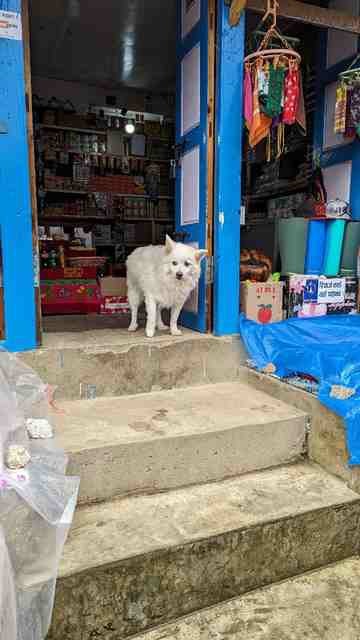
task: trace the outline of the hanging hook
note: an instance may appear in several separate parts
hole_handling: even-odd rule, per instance
[[[277,0],[267,0],[267,9],[260,23],[261,24],[265,22],[271,15],[272,19],[272,23],[271,27],[273,28],[276,27],[277,23],[277,10],[279,6],[279,5]]]

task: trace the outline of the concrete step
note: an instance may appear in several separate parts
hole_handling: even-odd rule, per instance
[[[164,334],[150,340],[144,337],[143,331],[138,334],[130,334],[125,330],[102,331],[55,334],[45,334],[47,346],[18,356],[34,370],[49,384],[58,387],[55,398],[70,399],[91,399],[102,396],[120,396],[199,384],[230,381],[238,377],[241,364],[245,362],[244,350],[238,337],[217,338],[211,335],[203,335],[186,331],[182,337],[174,337]]]
[[[318,468],[305,464],[298,464],[246,475],[241,478],[154,495],[133,497],[83,507],[77,512],[61,565],[50,640],[121,639],[263,586],[313,570],[358,554],[359,548],[360,498],[341,481]]]
[[[360,589],[360,558],[352,558],[321,570],[265,588],[231,601],[189,616],[173,624],[163,626],[159,629],[136,636],[136,640],[319,640],[354,640],[360,638],[360,616],[358,604],[358,596]]]
[[[214,481],[299,460],[304,453],[307,419],[306,414],[246,385],[234,382],[115,398],[100,398],[96,400],[60,402],[59,406],[65,413],[53,415],[53,421],[60,444],[70,455],[69,473],[81,476],[80,502],[98,501],[134,492],[152,493],[198,483]]]

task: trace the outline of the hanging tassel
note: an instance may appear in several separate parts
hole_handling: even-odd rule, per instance
[[[266,159],[269,164],[271,161],[271,132],[269,129],[269,132],[267,136],[266,151]]]
[[[279,159],[284,152],[285,148],[285,127],[284,123],[281,122],[278,127],[277,130],[277,152],[276,159]]]

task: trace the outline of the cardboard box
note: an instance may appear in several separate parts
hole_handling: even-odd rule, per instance
[[[283,320],[283,283],[276,283],[272,282],[264,283],[241,282],[241,308],[248,319],[264,324],[279,322]]]
[[[68,314],[77,314],[98,313],[100,306],[100,287],[95,283],[85,283],[81,281],[77,283],[64,281],[64,283],[41,284],[41,297],[42,311],[44,315]]]
[[[345,278],[345,289],[344,298],[343,302],[334,302],[328,305],[328,314],[331,315],[352,315],[357,313],[358,295],[358,282],[357,278],[352,278],[348,277],[350,278]]]
[[[100,286],[102,298],[107,296],[114,297],[118,297],[122,298],[127,296],[127,291],[126,278],[122,277],[116,277],[108,276],[110,277],[105,277],[100,280]]]
[[[115,296],[106,296],[102,298],[100,309],[100,315],[111,315],[126,314],[130,313],[130,310],[127,297]]]
[[[289,318],[297,317],[302,318],[317,317],[327,315],[327,304],[318,304],[318,299],[319,277],[310,275],[298,274],[292,274],[286,278],[285,283],[284,302],[285,316]]]

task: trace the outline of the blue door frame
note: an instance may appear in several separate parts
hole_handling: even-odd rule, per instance
[[[218,0],[217,33],[216,113],[215,156],[214,258],[214,333],[219,336],[239,333],[240,285],[240,226],[241,192],[242,140],[243,68],[245,33],[245,12],[243,12],[239,25],[233,28],[229,24],[229,7],[225,5],[224,0]]]
[[[183,13],[185,9],[185,0],[177,0],[177,27],[176,46],[177,50],[176,95],[176,145],[180,150],[176,175],[176,231],[184,234],[184,242],[196,244],[199,249],[206,249],[207,229],[207,167],[208,137],[207,133],[208,109],[208,0],[196,0],[199,4],[199,12],[198,19],[184,37],[183,34]],[[183,63],[187,56],[192,53],[199,50],[199,79],[200,83],[199,92],[199,119],[196,124],[186,131],[182,131],[182,123],[183,113],[182,100],[183,82],[182,77]],[[198,169],[199,209],[198,221],[192,224],[183,224],[182,217],[182,160],[187,154],[196,151],[198,151],[199,165]],[[202,270],[198,288],[198,305],[197,313],[186,310],[181,313],[181,323],[189,328],[202,332],[206,331],[207,316],[206,299],[206,281],[204,264]]]
[[[1,196],[0,223],[3,269],[5,332],[5,339],[0,345],[11,351],[20,351],[36,348],[36,313],[33,268],[32,224],[26,113],[23,40],[3,38],[0,33],[0,119],[1,129],[6,133],[0,133],[0,192]],[[21,0],[0,0],[0,10],[15,13],[14,19],[21,14]]]
[[[36,310],[34,286],[31,204],[26,115],[23,42],[0,37],[1,86],[0,95],[0,124],[6,133],[0,133],[0,191],[1,195],[0,222],[2,248],[5,324],[5,339],[0,345],[11,351],[25,351],[36,347]],[[213,330],[216,335],[238,334],[241,181],[242,97],[243,59],[245,30],[243,16],[239,27],[231,28],[228,22],[229,9],[222,0],[217,0],[217,56],[214,221],[214,315]],[[0,10],[21,14],[21,0],[0,0]],[[201,198],[206,202],[206,186],[202,185]],[[200,244],[204,244],[206,236],[200,235]],[[203,320],[200,330],[204,330],[205,326]]]

